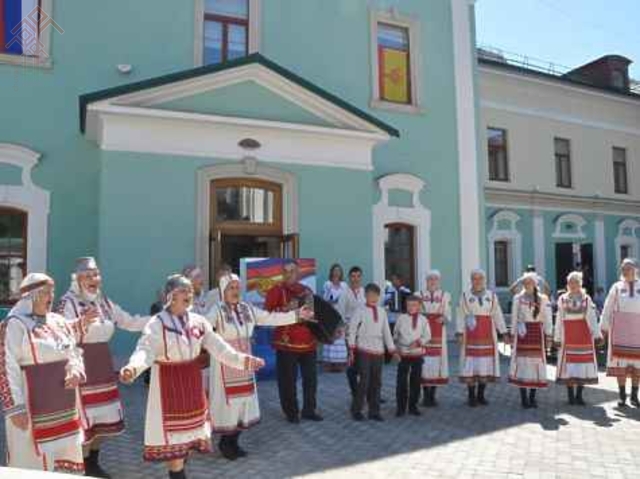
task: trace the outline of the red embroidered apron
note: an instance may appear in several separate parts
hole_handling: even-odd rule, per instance
[[[526,332],[524,336],[517,336],[517,356],[522,357],[541,358],[544,354],[544,349],[543,326],[542,322],[526,322]]]
[[[466,331],[465,346],[465,355],[468,357],[495,357],[495,344],[493,336],[493,323],[491,316],[485,315],[475,315],[476,326],[472,331],[467,327]]]
[[[117,378],[113,365],[112,356],[109,347],[107,343],[86,343],[80,345],[84,352],[83,356],[87,378],[85,383],[81,385],[80,389],[83,406],[86,408],[102,406],[110,403],[119,402],[120,398],[118,387]]]
[[[254,372],[235,368],[221,364],[221,373],[225,391],[225,395],[228,403],[233,399],[238,398],[251,397],[255,392],[255,383]],[[251,347],[248,339],[242,339],[228,340],[229,344],[238,351],[247,354],[251,354]]]
[[[25,374],[28,394],[28,410],[30,415],[33,438],[37,445],[71,436],[79,433],[81,429],[81,423],[78,409],[76,391],[65,387],[66,369],[67,361],[63,360],[49,363],[37,364],[21,367]]]
[[[161,396],[163,429],[165,433],[187,432],[202,427],[207,419],[207,405],[199,362],[195,359],[190,361],[165,363],[157,361],[159,376]]]
[[[618,311],[614,313],[613,319],[611,344],[612,348],[611,355],[612,359],[619,359],[640,361],[640,314],[623,312]]]
[[[563,322],[564,344],[564,356],[563,360],[566,364],[581,363],[589,363],[593,362],[594,352],[594,344],[589,326],[585,318],[570,320],[565,319]]]
[[[427,314],[427,317],[431,334],[431,339],[426,347],[425,356],[434,357],[440,357],[442,353],[442,339],[443,331],[442,314]]]

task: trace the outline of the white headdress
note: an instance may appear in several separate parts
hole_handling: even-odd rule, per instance
[[[428,271],[426,275],[426,278],[427,280],[433,278],[441,279],[441,273],[440,271],[436,269],[431,269],[433,270]]]
[[[637,278],[639,273],[640,267],[640,266],[635,258],[625,258],[622,262],[620,266],[620,273],[621,279],[625,280],[624,279],[622,274],[624,269],[628,267],[631,267],[635,269],[635,277]]]
[[[20,285],[20,299],[9,312],[9,316],[28,316],[32,314],[33,308],[33,300],[40,291],[47,286],[54,286],[54,280],[49,276],[43,273],[29,273],[23,280]]]
[[[234,282],[236,282],[240,283],[240,277],[235,274],[231,273],[221,277],[219,281],[219,285],[220,293],[223,300],[225,291],[230,284]]]

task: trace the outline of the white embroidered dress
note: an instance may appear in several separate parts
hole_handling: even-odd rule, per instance
[[[85,439],[89,441],[99,436],[103,437],[117,435],[124,431],[124,411],[119,395],[117,378],[108,344],[114,335],[116,327],[132,332],[141,332],[150,318],[130,314],[103,295],[99,295],[95,300],[86,300],[72,287],[60,300],[57,310],[72,324],[89,309],[94,308],[100,313],[97,321],[84,328],[75,328],[77,341],[80,348],[84,349],[85,364],[89,383],[80,386],[85,432]],[[111,374],[106,370],[111,365]]]
[[[325,344],[322,348],[322,360],[324,363],[343,364],[347,364],[348,354],[345,336],[345,328],[341,328],[339,332],[339,337],[331,344]],[[343,282],[336,284],[330,281],[324,283],[322,298],[331,303],[337,310],[341,296],[345,293],[348,288],[347,284]]]
[[[460,353],[460,362],[459,377],[461,382],[470,383],[477,382],[494,381],[500,378],[500,370],[497,331],[503,334],[507,331],[502,311],[497,296],[492,291],[486,290],[477,296],[471,290],[462,293],[457,310],[456,321],[456,333],[462,334],[462,345]]]
[[[427,346],[422,369],[422,386],[438,386],[448,383],[449,379],[448,353],[447,340],[447,325],[451,320],[452,313],[451,308],[451,297],[449,293],[441,290],[438,290],[433,292],[425,291],[419,294],[422,299],[422,310],[428,320],[431,334],[431,340]]]
[[[52,365],[66,362],[65,370],[69,373],[74,373],[84,377],[84,372],[81,351],[77,348],[72,330],[66,323],[64,318],[54,313],[49,313],[44,321],[35,320],[30,316],[10,316],[0,324],[0,395],[3,404],[8,454],[8,467],[64,472],[83,472],[84,468],[82,449],[83,435],[80,421],[79,400],[79,391],[75,390],[75,405],[63,415],[58,410],[54,418],[41,413],[36,423],[45,428],[37,441],[34,432],[33,398],[29,397],[28,377],[25,369],[35,365]],[[11,417],[25,411],[29,413],[29,427],[24,431],[13,425]],[[45,402],[55,403],[58,398],[46,398]]]
[[[640,281],[634,281],[630,283],[625,281],[618,281],[611,288],[606,299],[601,318],[601,329],[608,337],[607,375],[621,377],[631,374],[640,374]]]
[[[512,303],[511,324],[511,334],[513,338],[509,375],[509,382],[519,387],[526,388],[546,388],[548,384],[546,365],[546,347],[545,338],[553,336],[553,326],[551,304],[545,295],[538,294],[538,304],[539,310],[538,315],[534,318],[535,306],[535,298],[524,291],[514,296]]]
[[[149,388],[146,413],[144,442],[145,446],[144,459],[150,461],[164,461],[185,458],[191,450],[206,452],[210,450],[210,441],[211,429],[209,420],[189,426],[185,425],[180,431],[168,430],[163,399],[172,394],[176,401],[183,400],[186,395],[198,400],[195,396],[202,394],[202,398],[205,402],[200,370],[196,370],[193,378],[198,381],[193,388],[179,391],[162,388],[162,368],[173,364],[182,365],[195,363],[203,348],[208,351],[213,359],[239,370],[244,370],[248,359],[246,355],[235,350],[217,334],[212,329],[210,322],[203,317],[190,312],[181,320],[164,311],[152,318],[145,328],[127,367],[133,369],[136,377],[151,367],[151,380]],[[204,413],[208,420],[208,409],[205,405]]]
[[[212,429],[215,434],[231,434],[241,430],[245,430],[260,421],[260,413],[255,376],[253,372],[234,369],[212,358],[209,370],[209,397]],[[235,349],[246,354],[252,354],[251,342],[255,326],[285,326],[297,323],[297,315],[295,311],[284,313],[270,313],[245,302],[240,302],[235,309],[226,303],[220,303],[213,308],[207,318],[220,336]]]

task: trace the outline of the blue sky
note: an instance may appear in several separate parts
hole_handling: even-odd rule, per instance
[[[568,67],[575,67],[606,54],[620,54],[634,61],[630,71],[633,78],[640,79],[640,0],[476,0],[477,41],[479,45],[488,45]]]

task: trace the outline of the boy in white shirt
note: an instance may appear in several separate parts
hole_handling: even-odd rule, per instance
[[[416,416],[422,415],[418,409],[418,402],[420,397],[421,377],[424,353],[431,337],[430,328],[426,317],[420,313],[421,298],[411,295],[406,300],[407,313],[400,315],[396,322],[393,335],[396,347],[401,359],[398,365],[396,387],[396,400],[397,408],[396,417],[405,416],[408,405],[409,414]]]
[[[380,411],[380,397],[385,350],[397,357],[385,309],[379,306],[380,288],[375,284],[368,284],[365,288],[366,305],[358,310],[348,325],[347,333],[349,348],[349,362],[354,365],[358,375],[358,382],[352,404],[351,411],[354,420],[361,422],[364,418],[362,411],[366,397],[368,408],[368,416],[370,420],[383,421]]]

